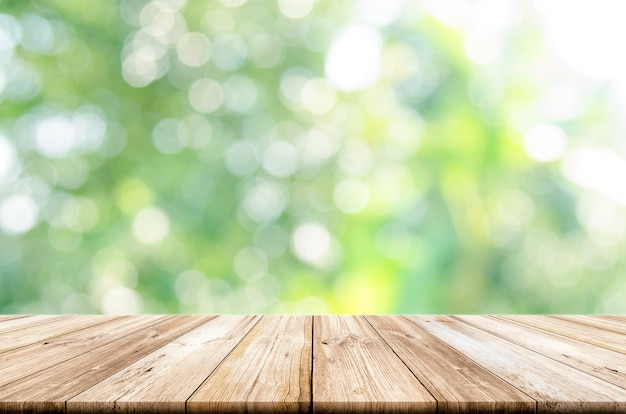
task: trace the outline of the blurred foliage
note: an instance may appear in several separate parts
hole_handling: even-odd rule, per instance
[[[602,72],[616,53],[602,55],[597,44],[564,44],[570,20],[556,21],[563,4],[504,1],[435,1],[221,0],[124,0],[118,3],[63,0],[17,2],[0,0],[0,313],[482,313],[489,312],[574,313],[626,311],[625,246],[626,172],[624,130],[626,91],[623,60],[614,72]]]

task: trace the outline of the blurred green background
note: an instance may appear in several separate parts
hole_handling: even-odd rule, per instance
[[[0,1],[0,313],[615,313],[626,312],[626,209],[626,56],[623,52],[625,3],[616,1],[545,1],[255,0],[4,1]]]

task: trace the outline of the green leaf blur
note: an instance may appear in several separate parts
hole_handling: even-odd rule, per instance
[[[626,165],[626,60],[617,52],[626,33],[619,19],[620,2],[601,10],[588,1],[575,6],[551,1],[418,1],[238,0],[6,1],[0,1],[0,313],[617,313],[626,311],[625,247]],[[577,30],[591,20],[597,30]]]

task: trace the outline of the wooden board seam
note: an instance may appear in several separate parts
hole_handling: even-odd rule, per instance
[[[99,381],[89,387],[79,391],[75,394],[67,398],[64,402],[65,408],[65,412],[67,412],[67,401],[75,397],[81,393],[95,386],[104,381],[118,372],[126,368],[121,366],[120,369],[103,378]],[[166,322],[176,316],[172,315],[165,315],[169,316],[162,319],[158,319],[144,327],[131,333],[135,334],[152,328],[158,325]],[[184,335],[188,332],[183,332],[179,335],[172,338],[167,342],[160,346],[150,351],[150,353],[155,352],[181,336]],[[120,338],[111,342],[115,342],[123,340],[125,338]],[[98,349],[94,349],[86,353],[92,352]],[[142,356],[138,359],[140,359],[144,356]]]
[[[21,345],[14,348],[4,350],[0,350],[0,353],[4,353],[14,351],[25,347],[30,346],[42,340],[49,340],[58,338],[62,336],[67,335],[78,332],[82,330],[89,329],[98,326],[110,323],[121,320],[127,319],[131,316],[125,315],[127,316],[120,316],[119,318],[96,323],[86,326],[64,332],[51,336],[39,339],[37,341]],[[27,328],[47,324],[47,323],[32,325]],[[59,320],[55,320],[50,323],[58,322]],[[64,318],[60,319],[61,320],[69,319],[69,315],[68,318]],[[21,329],[27,329],[26,327]]]
[[[591,319],[587,322],[582,316],[562,315],[549,315],[544,317],[508,319],[507,315],[435,315],[422,317],[418,315],[395,315],[397,323],[386,324],[383,317],[375,315],[351,315],[362,319],[360,324],[356,318],[348,324],[339,323],[328,332],[319,335],[327,328],[335,326],[329,320],[321,319],[315,324],[316,315],[311,315],[304,332],[294,328],[298,324],[288,324],[289,330],[275,328],[271,337],[284,343],[283,339],[297,334],[300,342],[304,339],[311,341],[309,352],[304,348],[299,352],[303,356],[310,355],[310,361],[300,357],[300,373],[310,370],[310,378],[300,376],[299,412],[315,413],[317,409],[329,411],[345,409],[363,409],[359,404],[385,401],[394,409],[403,409],[396,402],[408,395],[411,405],[417,401],[418,389],[424,388],[422,398],[430,398],[429,412],[434,413],[446,412],[457,403],[472,411],[477,409],[472,403],[482,404],[488,408],[490,404],[506,402],[515,410],[524,409],[526,413],[537,413],[543,410],[551,411],[563,407],[574,410],[623,409],[626,405],[626,384],[620,376],[626,371],[626,361],[622,358],[626,352],[621,343],[626,334],[618,332],[619,325],[595,325]],[[201,402],[203,387],[211,390],[231,368],[229,361],[242,361],[243,353],[235,350],[248,349],[250,340],[271,324],[272,316],[259,315],[247,319],[244,329],[234,329],[238,334],[230,339],[231,349],[224,348],[217,354],[204,352],[204,344],[194,352],[201,357],[213,355],[211,366],[198,365],[198,370],[185,359],[179,358],[186,368],[178,368],[182,379],[193,373],[195,379],[186,386],[182,392],[178,382],[171,383],[176,395],[160,398],[161,389],[153,383],[144,381],[143,384],[151,384],[153,398],[145,400],[155,408],[157,403],[180,404],[174,408],[181,413],[200,412],[195,404]],[[371,356],[379,355],[386,358],[375,358],[378,363],[373,365],[381,372],[382,384],[390,384],[381,388],[391,392],[382,394],[386,399],[374,393],[364,400],[345,398],[342,388],[333,386],[334,371],[320,365],[325,359],[325,354],[319,354],[326,349],[324,340],[316,346],[315,342],[325,335],[331,338],[340,327],[341,335],[337,334],[337,341],[363,338],[379,344],[357,354],[355,367],[364,366],[358,361],[369,361]],[[53,321],[25,326],[32,331],[40,332],[36,327],[41,326],[47,338],[55,339],[70,335],[73,340],[56,340],[60,344],[75,344],[92,337],[92,332],[116,332],[115,341],[105,335],[98,335],[100,343],[108,338],[103,344],[110,346],[112,352],[121,345],[123,332],[114,329],[115,322],[127,321],[124,325],[133,325],[132,334],[145,333],[163,324],[178,325],[174,322],[177,315],[162,315],[158,318],[129,324],[133,316],[125,315],[101,322],[95,318],[82,319],[84,326],[56,335]],[[497,394],[500,398],[484,398],[485,394],[478,392],[473,398],[467,394],[441,393],[447,389],[442,382],[430,383],[431,375],[442,373],[452,378],[473,379],[478,378],[466,374],[460,361],[461,357],[481,368],[481,381],[471,381],[472,387],[484,387],[492,382],[483,382],[482,378],[493,378],[493,383],[511,386],[510,392]],[[36,372],[13,369],[15,375],[28,375],[20,380],[41,375],[43,366],[45,370],[66,364],[68,373],[77,372],[75,366],[83,367],[77,358],[84,357],[95,365],[107,364],[107,358],[101,359],[97,350],[73,345],[70,359],[61,362],[39,355],[38,363],[31,364],[31,368],[39,368]],[[44,409],[54,409],[61,413],[73,412],[76,408],[72,399],[79,396],[71,385],[60,398],[40,399],[49,395],[43,391],[28,397],[33,388],[23,388],[26,400],[14,392],[6,401],[13,404],[16,410],[28,410],[26,405],[19,405],[22,401],[34,401]],[[229,404],[232,400],[237,411],[241,407],[247,411],[274,409],[263,397],[264,393],[256,394],[263,405],[247,406],[251,396],[245,393],[231,394],[232,387],[239,382],[238,376],[234,376],[235,382],[231,382],[221,393],[211,393],[220,397],[211,401]],[[73,385],[86,388],[78,393],[83,393],[110,380],[115,375],[128,378],[122,371],[129,367],[114,365],[102,374],[107,376],[94,378],[87,383],[75,381]],[[177,326],[175,334],[164,343],[149,351],[154,354],[195,329],[185,325]],[[352,365],[339,363],[352,356],[334,351],[326,356],[334,358],[340,368],[346,366],[349,373]],[[395,395],[395,390],[400,383],[413,384],[399,399],[389,399],[388,395]],[[429,365],[421,365],[417,362],[434,355],[438,356],[437,361],[448,361],[435,365],[436,369]],[[270,342],[262,342],[266,351],[254,354],[255,361],[263,355],[275,355]],[[49,374],[47,378],[53,385],[64,378]],[[626,329],[626,317],[605,317],[606,319],[622,322]],[[377,386],[367,381],[359,386],[359,390]],[[8,354],[4,361],[9,368],[15,364],[15,359],[8,359]],[[138,349],[135,340],[126,340],[131,349]],[[282,382],[289,395],[294,388],[285,387],[295,382]],[[447,357],[450,352],[460,355],[459,360]],[[110,401],[118,403],[118,396],[109,394]],[[551,371],[560,382],[553,385]],[[103,394],[96,401],[107,401],[107,395]],[[396,334],[414,332],[411,336],[395,336]],[[262,386],[272,386],[270,375],[270,382],[261,381]],[[387,410],[387,406],[372,405],[377,409]],[[532,372],[526,376],[523,371],[530,366]],[[407,368],[411,374],[396,375]],[[611,366],[620,372],[612,377]],[[325,395],[336,395],[335,399],[326,399]],[[510,395],[515,395],[514,390],[520,393],[516,400]],[[71,328],[73,324],[64,323],[63,328]],[[205,315],[210,321],[216,315]],[[354,380],[345,383],[352,388]],[[127,403],[135,404],[134,399],[128,399]],[[524,407],[518,404],[517,400],[524,401]],[[256,363],[246,365],[251,367],[260,366]],[[415,349],[413,355],[405,349]],[[510,356],[509,363],[502,356]],[[460,377],[453,377],[458,369]],[[139,410],[145,410],[147,406],[139,406]],[[310,388],[308,395],[305,388],[307,384]],[[597,356],[596,348],[603,351]],[[621,348],[621,352],[608,346]],[[13,350],[30,346],[26,344]],[[437,349],[436,353],[430,353],[433,348]],[[129,353],[130,358],[136,359],[133,354]],[[293,364],[281,365],[288,367],[294,366]],[[90,373],[86,367],[82,372]],[[62,355],[70,356],[65,350]],[[612,353],[619,359],[613,360]],[[75,315],[76,320],[81,321],[80,317]],[[542,339],[546,342],[532,342]],[[573,388],[566,384],[578,385]],[[558,331],[562,324],[563,332]],[[261,340],[268,340],[260,335]],[[178,351],[172,347],[174,354]],[[0,413],[4,412],[0,406]]]
[[[9,321],[23,318],[31,316],[34,316],[29,314],[25,314],[19,315],[21,314],[17,314],[15,315],[2,315],[3,319],[0,321]]]
[[[575,323],[588,327],[589,327],[606,331],[612,334],[618,334],[623,335],[624,333],[600,326],[592,324],[593,323],[586,323],[582,321],[563,318],[562,315],[548,315],[555,319],[556,319],[568,322]]]
[[[60,317],[56,319],[52,319],[35,321],[31,324],[25,326],[12,328],[5,331],[1,331],[1,335],[21,330],[33,328],[37,326],[48,324],[55,323],[59,321],[69,319],[71,315],[60,315]],[[6,350],[0,350],[0,353],[6,352],[12,349],[8,349]],[[36,316],[34,315],[26,315],[23,317]],[[11,319],[8,321],[14,321],[15,319]],[[20,347],[12,348],[13,349],[17,349]],[[16,319],[24,319],[20,317]],[[26,346],[28,345],[23,345]]]
[[[314,394],[313,390],[314,384],[314,346],[315,340],[314,342],[315,328],[315,315],[310,315],[311,319],[311,356],[310,379],[310,389],[309,387],[310,392],[309,403],[309,414],[313,414],[313,398]]]
[[[626,389],[626,386],[620,385],[606,380],[590,372],[585,371],[581,369],[575,365],[566,364],[560,360],[556,359],[549,355],[544,354],[532,348],[522,344],[511,341],[510,339],[497,333],[486,330],[477,325],[454,316],[451,317],[455,319],[460,322],[473,327],[482,331],[488,334],[493,335],[497,337],[514,345],[519,346],[558,363],[569,367],[577,370],[584,374],[593,376],[598,379],[613,385]],[[590,344],[583,341],[580,341],[575,338],[564,337],[571,340],[580,342],[587,345],[595,346],[594,344]],[[548,335],[563,336],[556,334],[553,332],[546,331]],[[531,328],[539,329],[532,326],[528,325]],[[616,351],[608,350],[614,352]]]
[[[458,350],[431,333],[422,328],[405,315],[400,315],[405,319],[412,323],[419,329],[423,331],[427,334],[453,351],[461,354],[481,367],[493,375],[517,390],[531,399],[535,402],[535,413],[537,413],[539,409],[538,406],[539,403],[537,399],[520,389],[510,382],[492,370],[487,367],[483,366],[480,362],[475,360],[468,355]]]
[[[230,355],[243,339],[247,337],[250,333],[257,325],[260,321],[264,319],[264,315],[261,315],[257,320],[240,340],[237,344],[233,346],[230,350],[224,357],[198,386],[189,396],[185,401],[185,413],[189,412],[188,411],[188,405],[187,407],[189,401],[200,388],[206,383],[209,378],[223,363]]]
[[[524,327],[529,327],[539,329],[552,334],[571,339],[616,352],[626,355],[626,348],[622,347],[615,347],[605,342],[599,341],[589,337],[580,336],[569,332],[563,332],[551,329],[544,326],[539,326],[527,321],[507,318],[506,316],[500,315],[492,315],[492,317],[498,319],[517,324]],[[556,323],[556,321],[565,322],[565,323],[577,325],[581,327],[603,331],[610,336],[624,336],[623,334],[593,326],[578,323],[573,321],[554,318]]]
[[[378,331],[370,322],[367,315],[363,315],[365,320],[382,340],[391,350],[394,354],[402,363],[406,368],[417,380],[431,396],[432,396],[436,403],[436,412],[440,411],[439,410],[439,402],[436,397],[435,397],[421,380],[397,353],[395,350]]]

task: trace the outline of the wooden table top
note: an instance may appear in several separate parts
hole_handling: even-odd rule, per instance
[[[152,315],[134,316],[0,315],[0,413],[71,412],[199,413],[204,412],[421,412],[626,412],[626,316],[362,316]]]

